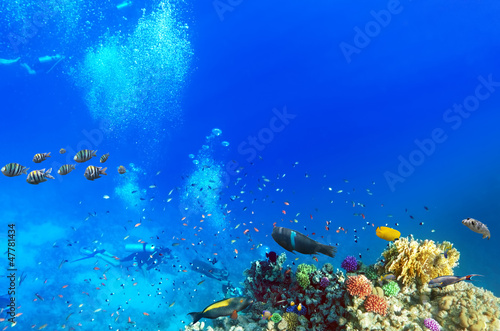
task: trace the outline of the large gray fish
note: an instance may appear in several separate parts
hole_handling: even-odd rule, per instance
[[[331,257],[335,257],[337,249],[336,247],[322,244],[312,239],[297,231],[282,227],[274,227],[272,234],[273,239],[282,247],[288,251],[293,253],[294,250],[300,253],[305,254],[314,254],[321,253]]]
[[[472,218],[468,218],[461,221],[466,226],[471,230],[475,232],[483,235],[482,239],[486,238],[490,239],[490,232],[486,225],[479,221]]]
[[[477,276],[481,276],[483,275],[474,274],[473,274],[461,277],[457,276],[443,276],[435,278],[429,281],[428,286],[430,288],[437,288],[435,287],[442,289],[442,288],[459,282],[465,280],[471,280],[471,277]]]

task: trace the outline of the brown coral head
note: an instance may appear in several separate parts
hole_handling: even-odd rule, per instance
[[[370,280],[363,275],[356,276],[349,276],[346,282],[346,288],[350,295],[359,297],[362,299],[371,294],[372,292],[372,284]]]

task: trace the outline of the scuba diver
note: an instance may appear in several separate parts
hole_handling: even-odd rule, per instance
[[[151,244],[143,243],[141,244],[127,244],[125,248],[128,252],[134,252],[122,259],[121,258],[121,262],[133,261],[133,266],[137,266],[144,271],[148,271],[162,264],[165,257],[170,258],[174,258],[171,254],[172,251],[169,248],[160,246],[158,248]]]
[[[195,271],[200,273],[208,277],[221,281],[227,281],[229,274],[227,270],[214,267],[212,260],[212,265],[200,260],[196,259],[191,263],[191,268]]]
[[[80,253],[85,256],[84,257],[71,261],[71,263],[87,259],[92,258],[94,257],[99,258],[110,264],[114,266],[119,266],[120,262],[119,258],[103,249],[98,250],[97,248],[92,249],[85,247],[80,248]]]

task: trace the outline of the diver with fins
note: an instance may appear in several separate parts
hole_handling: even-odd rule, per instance
[[[83,247],[80,249],[80,253],[85,256],[84,257],[71,261],[71,263],[88,259],[93,258],[99,258],[103,260],[113,266],[119,266],[120,262],[119,258],[103,249],[99,249],[99,251],[97,248],[91,249],[87,247]]]

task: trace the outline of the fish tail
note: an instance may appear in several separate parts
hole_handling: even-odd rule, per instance
[[[473,280],[470,278],[477,276],[481,276],[483,275],[475,274],[469,274],[471,275],[467,275],[463,277],[462,276],[463,280],[467,280],[469,281]]]
[[[331,257],[334,258],[336,254],[337,250],[337,248],[333,246],[325,245],[321,244],[323,245],[320,245],[318,250],[317,252]]]
[[[203,313],[201,312],[192,312],[187,314],[190,315],[193,319],[192,324],[194,324],[200,320],[203,316],[202,317]]]
[[[51,174],[50,176],[50,174],[52,170],[52,168],[50,168],[46,171],[45,171],[44,175],[46,178],[55,179]]]
[[[27,174],[29,169],[30,169],[29,166],[28,168],[24,168],[22,172],[22,174]]]
[[[107,167],[100,170],[100,174],[107,175],[105,172],[107,168]]]

